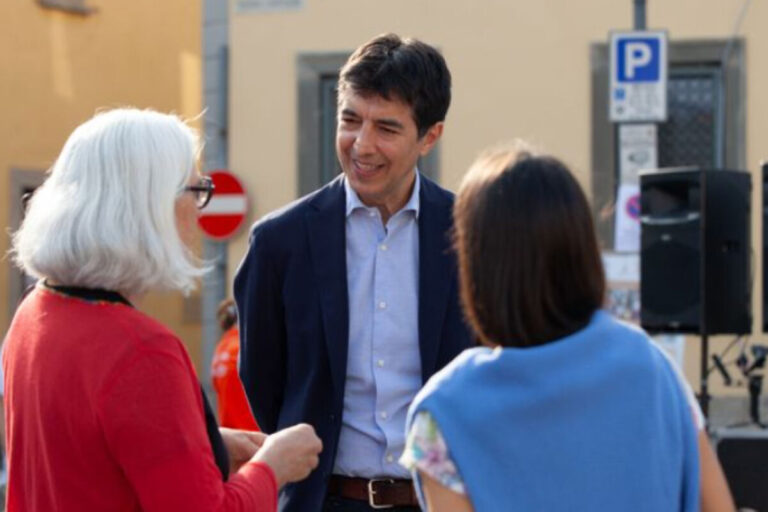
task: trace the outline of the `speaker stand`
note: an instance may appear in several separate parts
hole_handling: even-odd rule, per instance
[[[699,402],[705,419],[708,420],[709,414],[709,404],[711,397],[708,391],[708,370],[709,358],[708,335],[705,333],[701,333],[701,338],[700,381],[700,385]]]
[[[748,383],[750,398],[750,411],[751,425],[755,425],[762,429],[768,428],[768,425],[762,422],[760,416],[760,397],[763,380],[763,375],[750,375]]]

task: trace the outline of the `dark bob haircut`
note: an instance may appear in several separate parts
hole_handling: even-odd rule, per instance
[[[451,76],[444,59],[435,48],[415,39],[406,38],[402,39],[394,34],[383,34],[360,46],[349,58],[341,70],[338,84],[339,98],[347,89],[361,95],[377,95],[389,100],[394,97],[410,106],[412,110],[419,137],[423,136],[431,126],[445,119],[451,100]]]
[[[590,209],[584,193],[567,167],[557,159],[547,156],[535,156],[519,142],[514,148],[487,152],[475,162],[465,177],[458,193],[454,209],[455,225],[455,244],[458,253],[462,303],[465,314],[481,343],[493,346],[523,347],[539,345],[562,338],[584,327],[604,301],[605,279]]]

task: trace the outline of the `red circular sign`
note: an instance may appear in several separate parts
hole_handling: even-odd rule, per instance
[[[247,210],[247,199],[243,185],[235,175],[225,170],[214,170],[209,173],[216,189],[210,201],[202,211],[201,215],[198,219],[199,226],[208,237],[219,240],[226,239],[234,235],[243,224]]]
[[[625,207],[626,211],[630,218],[637,221],[640,217],[641,212],[640,199],[639,195],[635,194],[627,199]]]

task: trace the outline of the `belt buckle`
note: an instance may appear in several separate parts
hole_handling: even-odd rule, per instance
[[[394,480],[387,478],[380,478],[376,479],[370,479],[367,484],[368,492],[368,496],[369,506],[374,509],[385,509],[395,507],[391,504],[380,505],[375,503],[375,495],[377,494],[373,487],[375,483],[380,482],[388,482],[394,484]]]

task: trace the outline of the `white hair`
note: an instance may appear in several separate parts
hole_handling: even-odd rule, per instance
[[[198,148],[198,134],[177,117],[149,110],[117,109],[98,114],[75,129],[65,144],[45,183],[34,193],[21,228],[12,237],[16,262],[28,273],[39,278],[49,278],[57,284],[114,290],[131,295],[143,293],[151,289],[175,289],[187,292],[195,287],[195,278],[204,273],[199,261],[184,244],[179,236],[175,213],[176,200],[195,171]]]

